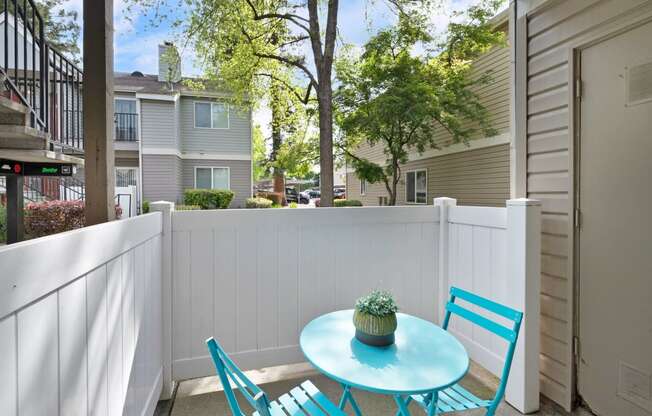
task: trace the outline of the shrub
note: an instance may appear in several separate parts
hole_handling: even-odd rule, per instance
[[[149,213],[150,211],[150,203],[148,200],[144,200],[142,204],[142,213],[145,214]]]
[[[6,212],[6,208],[4,206],[0,205],[0,243],[2,243],[6,242],[7,222]]]
[[[180,204],[182,205],[176,205],[175,210],[178,211],[189,211],[200,210],[202,209],[201,206],[197,205],[186,205]]]
[[[203,209],[224,209],[228,208],[235,194],[231,190],[215,189],[189,189],[184,191],[184,205],[194,205],[199,206]]]
[[[260,198],[262,198],[270,200],[275,204],[280,205],[282,205],[283,201],[283,195],[282,193],[274,192],[258,192],[256,196]]]
[[[254,197],[252,198],[248,198],[246,201],[246,205],[245,203],[246,208],[272,208],[274,202],[270,200],[265,198],[258,197]]]
[[[26,234],[31,238],[35,238],[67,231],[84,227],[85,223],[84,205],[84,201],[64,201],[56,200],[37,203],[29,203],[25,209],[24,225]],[[122,209],[116,205],[115,210],[116,219],[120,218],[122,214]]]
[[[289,208],[298,208],[298,203],[296,202],[292,202],[289,204]]]
[[[334,201],[334,207],[359,207],[363,206],[362,202],[358,200],[337,199],[335,200]]]

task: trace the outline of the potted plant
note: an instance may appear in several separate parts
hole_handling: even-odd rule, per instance
[[[388,346],[394,343],[395,338],[394,334],[397,327],[397,321],[396,314],[398,308],[390,292],[381,291],[374,291],[368,295],[356,300],[353,322],[356,329],[356,338],[361,342],[373,346]]]

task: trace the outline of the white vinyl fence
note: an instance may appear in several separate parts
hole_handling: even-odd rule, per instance
[[[163,248],[171,253],[169,262],[163,264],[165,303],[172,307],[164,312],[164,325],[169,320],[171,340],[163,349],[169,363],[169,377],[175,380],[211,375],[214,371],[203,340],[214,335],[244,368],[253,368],[304,361],[298,346],[299,332],[311,319],[330,311],[352,308],[356,298],[376,288],[389,289],[395,296],[402,311],[440,324],[450,285],[455,285],[523,311],[526,315],[507,393],[508,401],[523,411],[537,410],[539,400],[538,377],[538,301],[539,205],[529,200],[509,200],[506,208],[458,207],[451,198],[437,198],[434,206],[297,209],[196,211],[175,212],[163,203],[152,208],[164,210],[164,230],[169,220],[170,238],[164,238]],[[450,330],[465,344],[471,358],[499,376],[506,350],[500,338],[454,319]]]
[[[152,415],[161,391],[162,379],[161,328],[161,213],[98,225],[0,248],[0,415],[15,416],[46,415]]]

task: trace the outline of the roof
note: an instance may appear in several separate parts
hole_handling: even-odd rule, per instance
[[[158,80],[158,75],[151,74],[131,75],[135,73],[118,72],[114,72],[114,89],[119,90],[127,90],[139,93],[166,95],[174,96],[179,94],[183,95],[212,96],[226,96],[229,94],[225,90],[207,85],[205,89],[201,90],[195,90],[184,85],[183,81],[187,80],[200,81],[200,79],[194,78],[184,78],[179,82],[170,83]]]

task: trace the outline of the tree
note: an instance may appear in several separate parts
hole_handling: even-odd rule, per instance
[[[263,134],[259,125],[255,125],[253,130],[252,137],[253,159],[253,177],[254,181],[258,181],[264,178],[267,172],[267,161],[265,141]]]
[[[397,187],[401,177],[400,165],[408,162],[408,152],[413,149],[422,154],[427,148],[436,148],[435,133],[438,129],[445,129],[455,142],[466,141],[479,129],[488,136],[495,134],[488,121],[488,113],[470,87],[488,82],[489,75],[474,78],[469,76],[471,61],[492,47],[504,41],[504,35],[493,30],[489,20],[495,10],[495,2],[469,8],[467,22],[451,24],[437,56],[413,54],[416,45],[433,43],[433,39],[426,30],[425,17],[411,16],[410,21],[401,16],[396,26],[381,31],[367,43],[361,56],[344,58],[336,63],[340,85],[336,93],[336,101],[338,108],[337,120],[344,137],[341,145],[358,177],[370,183],[383,182],[388,193],[390,205],[396,205]],[[355,155],[354,149],[362,142],[381,146],[387,159],[384,166]]]
[[[80,50],[78,45],[81,29],[78,20],[78,12],[73,10],[67,10],[65,6],[68,0],[39,0],[36,2],[37,10],[43,19],[45,28],[45,37],[50,44],[58,51],[68,55],[74,62],[79,62],[80,55]]]
[[[304,82],[305,104],[314,93],[316,97],[318,112],[322,206],[332,206],[333,196],[333,100],[332,75],[336,44],[339,0],[188,0],[187,4],[192,13],[192,22],[189,32],[197,39],[202,39],[196,45],[201,49],[217,46],[229,51],[228,43],[219,44],[212,35],[220,33],[229,35],[221,36],[222,41],[233,43],[233,58],[237,57],[243,43],[249,44],[248,54],[255,59],[237,61],[251,67],[261,66],[268,68],[273,64],[297,74],[289,79],[301,78]],[[404,14],[409,6],[428,3],[432,0],[384,0],[383,2],[399,14]],[[157,9],[167,0],[130,0],[130,2]],[[228,66],[229,62],[220,59],[219,64]],[[304,47],[308,47],[311,53],[306,55]],[[375,0],[369,0],[369,4],[374,4]]]

